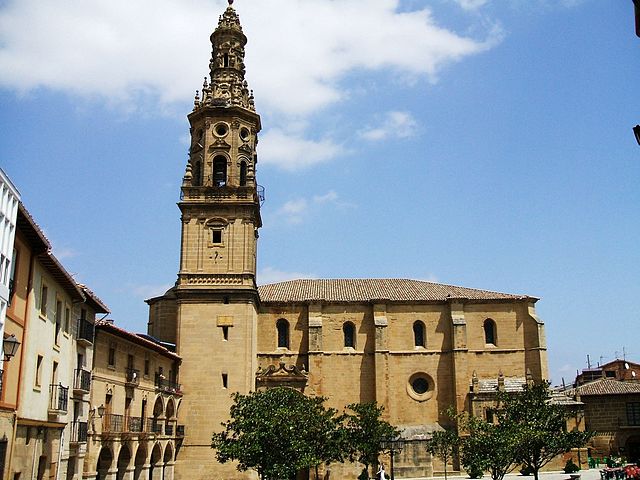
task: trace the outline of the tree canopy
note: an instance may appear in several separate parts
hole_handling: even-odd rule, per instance
[[[300,469],[313,467],[321,463],[340,459],[340,432],[336,415],[336,410],[325,408],[323,398],[305,396],[289,388],[275,388],[264,391],[254,392],[247,395],[233,394],[234,403],[230,411],[231,419],[222,424],[225,430],[212,436],[212,448],[216,449],[217,459],[222,463],[232,460],[238,461],[238,470],[255,469],[262,480],[292,479]]]

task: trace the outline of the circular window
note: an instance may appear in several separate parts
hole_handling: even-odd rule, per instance
[[[248,141],[250,137],[250,131],[246,127],[242,127],[239,134],[241,139],[244,141]]]
[[[226,136],[228,132],[228,126],[224,123],[219,123],[215,125],[214,130],[216,135],[220,137]]]
[[[407,392],[411,398],[417,401],[425,401],[429,399],[433,396],[433,389],[434,383],[431,377],[425,373],[421,372],[412,375],[407,382]]]

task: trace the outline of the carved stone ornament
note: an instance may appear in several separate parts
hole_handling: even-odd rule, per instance
[[[303,369],[298,368],[296,365],[286,365],[285,362],[280,362],[278,366],[270,365],[264,369],[259,368],[256,373],[256,385],[260,387],[287,386],[301,387],[305,385],[308,379],[308,373]]]
[[[245,143],[239,147],[239,151],[244,152],[249,154],[252,153],[252,149],[250,145],[247,143]]]
[[[214,143],[209,146],[209,150],[211,151],[217,148],[220,149],[229,150],[232,146],[226,142],[222,139],[217,139]]]

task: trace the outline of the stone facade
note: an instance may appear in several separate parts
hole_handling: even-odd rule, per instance
[[[180,357],[153,339],[127,332],[106,321],[97,322],[94,349],[93,374],[88,430],[87,451],[84,461],[84,478],[103,480],[172,480],[175,454],[184,434],[184,426],[178,423],[178,415],[181,405],[182,393],[176,380],[179,372]]]
[[[576,387],[571,393],[584,404],[584,416],[587,429],[597,433],[588,446],[590,456],[600,458],[615,456],[621,456],[632,462],[640,462],[640,382],[634,381],[622,381],[606,377]]]
[[[176,285],[164,295],[149,300],[149,334],[175,344],[182,361],[180,376],[184,394],[180,416],[185,425],[185,439],[176,457],[175,478],[197,480],[214,477],[229,479],[256,478],[253,472],[238,473],[233,464],[218,465],[210,445],[212,434],[228,416],[232,392],[247,393],[257,388],[286,385],[308,394],[326,396],[328,405],[341,410],[349,403],[375,401],[385,407],[386,420],[402,428],[408,444],[395,465],[400,476],[430,475],[441,468],[425,454],[423,441],[431,431],[442,428],[448,420],[440,413],[452,404],[459,410],[472,409],[472,378],[483,380],[500,377],[547,379],[546,343],[543,322],[534,314],[537,298],[403,279],[299,280],[256,287],[257,242],[263,189],[256,183],[257,144],[261,123],[244,75],[244,49],[247,41],[234,8],[228,6],[211,38],[210,75],[195,98],[193,111],[189,115],[191,143],[179,204],[182,224],[180,268]],[[356,477],[358,465],[334,465],[331,474],[336,478]]]

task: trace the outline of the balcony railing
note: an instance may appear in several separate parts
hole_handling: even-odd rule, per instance
[[[52,384],[50,387],[50,398],[49,409],[50,413],[58,414],[67,412],[68,402],[68,392],[69,388],[61,385],[61,384],[56,385]]]
[[[163,430],[162,422],[159,419],[155,418],[150,418],[149,421],[150,429],[151,433],[162,434]]]
[[[165,425],[165,435],[168,436],[173,436],[174,432],[174,424],[169,422],[168,421]]]
[[[77,338],[78,342],[92,344],[94,339],[94,324],[91,323],[81,318],[78,319]]]
[[[133,417],[125,416],[125,430],[129,432],[136,433],[143,432],[143,417]]]
[[[177,425],[176,428],[176,436],[179,437],[184,437],[185,433],[185,425]]]
[[[131,368],[127,368],[126,371],[126,383],[131,386],[135,386],[139,385],[140,377],[140,371],[137,369]]]
[[[181,387],[179,383],[166,379],[163,375],[156,373],[155,378],[155,383],[156,389],[161,390],[166,392],[181,393]]]
[[[74,391],[87,393],[90,391],[91,381],[91,372],[83,369],[76,369],[74,373]]]
[[[87,443],[87,438],[88,426],[87,422],[75,421],[71,423],[71,436],[70,443]]]
[[[105,414],[102,419],[102,433],[119,433],[123,431],[124,423],[124,416],[119,414]]]

